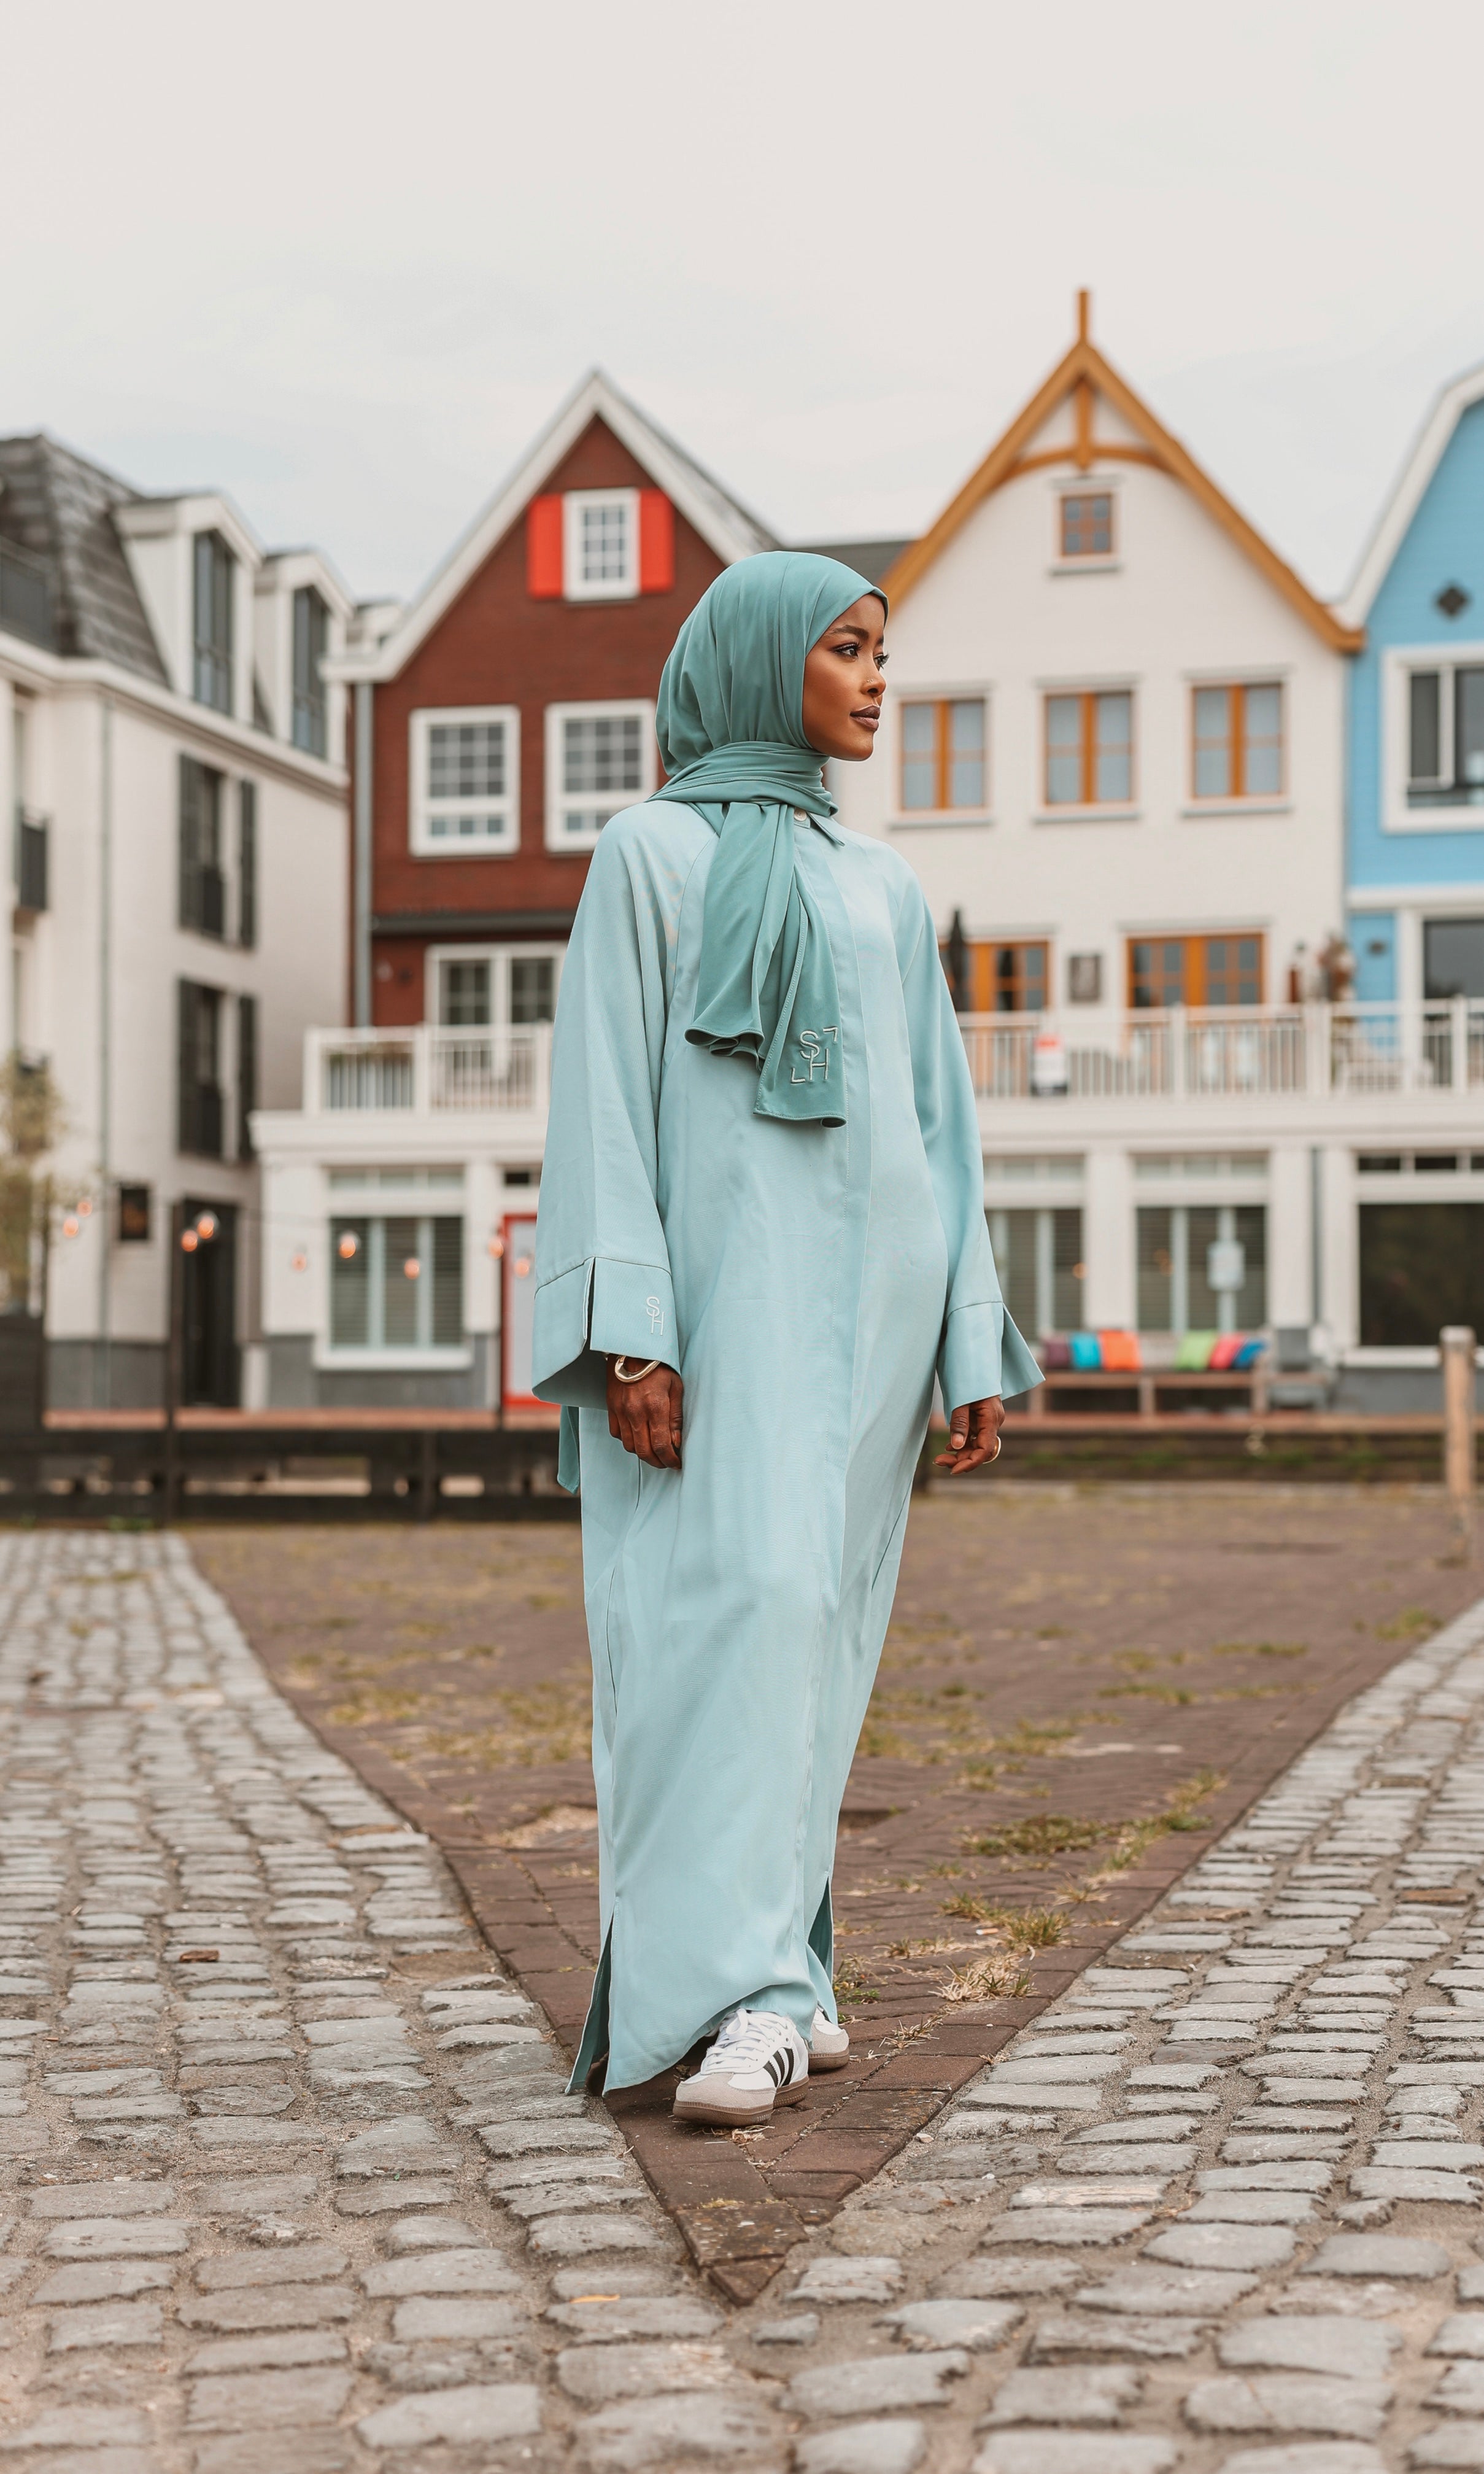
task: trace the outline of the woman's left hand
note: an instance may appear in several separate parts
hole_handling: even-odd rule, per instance
[[[954,1408],[949,1419],[949,1448],[936,1459],[935,1467],[952,1475],[964,1474],[997,1457],[999,1432],[1005,1415],[1002,1397],[996,1395]]]

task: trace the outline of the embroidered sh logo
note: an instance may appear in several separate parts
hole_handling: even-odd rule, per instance
[[[827,1083],[829,1060],[826,1043],[837,1042],[839,1030],[834,1026],[826,1026],[819,1031],[806,1030],[801,1032],[799,1042],[805,1070],[802,1073],[797,1067],[791,1068],[791,1079],[794,1083],[812,1082],[817,1071]]]
[[[646,1309],[649,1318],[651,1337],[663,1333],[665,1317],[661,1301],[658,1297],[651,1295],[645,1300]]]

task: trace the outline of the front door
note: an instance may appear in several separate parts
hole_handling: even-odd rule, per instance
[[[189,1197],[183,1203],[184,1226],[199,1231],[196,1249],[183,1256],[181,1403],[185,1405],[237,1406],[239,1390],[239,1356],[236,1335],[236,1205]]]

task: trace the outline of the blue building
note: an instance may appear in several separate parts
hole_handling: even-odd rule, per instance
[[[1484,369],[1482,365],[1451,384],[1439,398],[1373,535],[1341,615],[1368,640],[1352,665],[1348,728],[1347,861],[1349,932],[1357,958],[1357,998],[1409,1004],[1466,996],[1484,1001]]]
[[[1373,1060],[1394,1050],[1396,1087],[1417,1109],[1410,1130],[1355,1154],[1359,1357],[1421,1367],[1439,1322],[1469,1322],[1484,1336],[1484,365],[1455,380],[1438,399],[1377,524],[1340,615],[1367,640],[1352,663],[1348,715],[1346,837],[1348,934],[1356,958],[1357,1041]]]

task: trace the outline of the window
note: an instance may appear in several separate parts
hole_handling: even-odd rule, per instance
[[[244,781],[239,786],[238,852],[238,943],[245,948],[253,948],[257,939],[257,804],[255,784]]]
[[[219,938],[225,935],[226,878],[222,863],[222,829],[223,775],[184,755],[180,760],[179,793],[179,926]]]
[[[569,599],[608,599],[633,597],[638,592],[638,491],[631,489],[569,492],[563,497],[563,565],[565,596]]]
[[[901,706],[901,805],[904,813],[922,812],[982,811],[987,803],[987,742],[985,699],[980,697],[906,702]]]
[[[313,586],[297,589],[293,597],[293,694],[292,738],[295,747],[323,758],[327,751],[326,696],[321,668],[327,650],[328,608],[322,595]]]
[[[1266,1320],[1264,1205],[1172,1205],[1139,1206],[1137,1215],[1138,1328],[1142,1331],[1251,1331]]]
[[[550,1023],[555,1017],[562,948],[509,947],[468,952],[435,951],[429,958],[433,970],[431,1018],[445,1028],[479,1028]]]
[[[1484,917],[1424,921],[1424,999],[1445,1000],[1459,997],[1484,1001]]]
[[[1045,700],[1045,796],[1048,807],[1127,804],[1133,793],[1133,695],[1127,691],[1048,694]]]
[[[1177,1006],[1238,1007],[1261,1003],[1263,976],[1263,939],[1257,933],[1209,936],[1202,935],[1129,941],[1128,951],[1129,1003],[1134,1009],[1161,1008]]]
[[[221,994],[217,990],[184,980],[178,982],[178,1148],[183,1152],[219,1159],[223,1155],[224,1113],[221,1080]]]
[[[193,691],[196,700],[228,715],[232,710],[233,613],[232,608],[235,562],[225,541],[215,532],[197,534],[194,541],[194,659]]]
[[[330,1346],[372,1350],[423,1350],[461,1346],[464,1341],[463,1280],[463,1220],[458,1217],[336,1218],[331,1221]]]
[[[968,948],[968,1011],[973,1014],[1041,1012],[1047,1007],[1048,944],[1040,940],[1010,942],[970,941]]]
[[[1422,1201],[1359,1204],[1360,1336],[1363,1346],[1436,1346],[1441,1326],[1460,1323],[1484,1333],[1484,1201]]]
[[[419,855],[464,856],[513,851],[518,847],[519,718],[516,708],[423,709],[411,715],[411,845]]]
[[[239,1159],[247,1162],[254,1156],[250,1121],[251,1113],[258,1106],[258,1028],[256,996],[242,993],[237,999],[236,1107],[237,1151]]]
[[[1196,799],[1232,799],[1275,796],[1282,790],[1282,691],[1278,684],[1198,687],[1193,691],[1192,791]]]
[[[590,851],[612,813],[651,794],[657,780],[657,754],[652,705],[637,701],[549,706],[546,716],[546,843],[551,850]]]
[[[1020,1330],[1032,1334],[1081,1328],[1084,1317],[1082,1298],[1086,1268],[1083,1260],[1082,1213],[1080,1207],[989,1208],[987,1219],[1007,1310]]]
[[[1111,556],[1113,548],[1113,497],[1111,493],[1063,494],[1060,498],[1060,555],[1065,560]]]
[[[1407,805],[1414,808],[1484,805],[1484,665],[1441,665],[1408,674],[1408,764]]]

